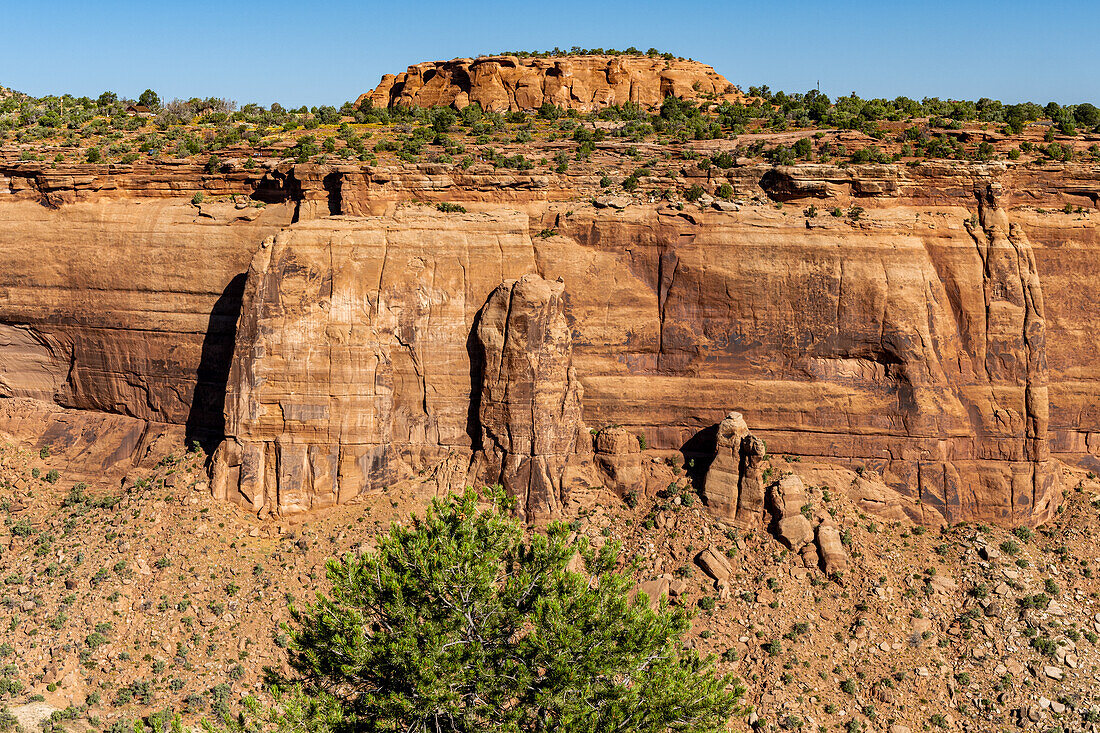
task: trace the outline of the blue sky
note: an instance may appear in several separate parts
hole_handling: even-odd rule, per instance
[[[149,86],[164,97],[223,96],[242,102],[337,105],[373,87],[383,73],[403,71],[411,63],[511,49],[652,46],[704,61],[741,86],[765,83],[777,90],[804,91],[818,84],[830,97],[855,91],[862,96],[971,98],[1100,103],[1100,4],[1097,0],[971,1],[786,2],[771,0],[684,3],[665,1],[604,2],[571,0],[455,3],[436,0],[392,0],[388,2],[191,0],[187,2],[102,0],[0,0],[4,52],[0,67],[0,84],[36,95],[68,92],[92,96],[109,89],[133,98]]]

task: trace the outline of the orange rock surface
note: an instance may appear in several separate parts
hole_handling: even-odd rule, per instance
[[[205,179],[198,173],[7,168],[0,200],[0,338],[0,378],[5,394],[179,426],[213,446],[226,436],[215,462],[214,491],[260,512],[290,513],[343,502],[393,481],[449,466],[440,487],[464,484],[485,424],[470,400],[484,384],[476,341],[479,316],[500,284],[533,275],[562,285],[560,304],[572,351],[568,364],[579,386],[580,421],[595,430],[614,423],[643,438],[648,450],[677,451],[702,463],[714,456],[716,426],[735,409],[771,454],[795,454],[873,468],[891,489],[947,518],[1035,524],[1050,515],[1059,495],[1054,460],[1096,468],[1100,445],[1096,270],[1098,239],[1090,215],[1049,210],[1098,196],[1100,185],[1089,166],[1045,170],[957,163],[915,166],[743,166],[724,174],[747,199],[729,211],[626,199],[625,208],[596,208],[572,194],[583,182],[562,177],[463,171],[442,165],[399,168],[288,166]],[[554,493],[583,483],[592,441],[581,431],[573,459],[555,462]],[[198,187],[263,195],[267,208],[189,202]],[[856,221],[800,212],[812,202],[859,202],[866,212]],[[498,426],[557,434],[577,420],[522,426],[514,409]],[[539,375],[564,374],[564,362],[514,372],[538,389]],[[469,213],[443,213],[413,199],[464,201]],[[564,497],[546,495],[538,505],[556,511]]]
[[[730,82],[711,67],[697,62],[635,56],[568,56],[547,58],[506,56],[489,56],[420,63],[397,75],[385,74],[375,89],[360,96],[356,105],[368,100],[376,107],[452,105],[460,109],[477,102],[484,110],[497,112],[535,110],[545,103],[568,109],[591,111],[631,102],[647,108],[657,107],[667,95],[693,99],[741,100],[743,96]]]

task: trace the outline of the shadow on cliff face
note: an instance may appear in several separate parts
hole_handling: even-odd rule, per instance
[[[714,424],[699,431],[686,441],[680,448],[687,474],[691,481],[694,489],[699,492],[703,490],[705,478],[710,465],[714,459],[717,447],[718,424]]]
[[[227,386],[234,346],[238,318],[240,314],[246,274],[242,273],[235,276],[225,288],[211,311],[202,345],[200,360],[196,373],[196,387],[186,423],[186,438],[189,443],[196,440],[207,454],[211,454],[224,437],[225,424],[224,409]]]
[[[334,172],[325,176],[323,180],[323,186],[327,194],[327,200],[328,212],[331,217],[342,214],[342,174],[338,172]]]
[[[470,396],[467,413],[466,430],[471,442],[471,452],[475,453],[483,448],[480,418],[480,406],[482,387],[483,350],[477,335],[484,308],[483,306],[474,315],[466,343],[466,348],[469,360]]]

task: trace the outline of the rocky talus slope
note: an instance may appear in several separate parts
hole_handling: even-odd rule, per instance
[[[567,508],[576,530],[597,545],[620,541],[643,592],[697,612],[688,641],[746,682],[748,710],[730,722],[731,730],[925,730],[1093,730],[1100,715],[1098,535],[1100,528],[1100,481],[1082,471],[1062,470],[1066,495],[1052,521],[1038,531],[969,523],[952,526],[912,522],[913,502],[895,494],[875,473],[770,454],[757,463],[765,493],[761,519],[748,529],[718,518],[699,499],[681,455],[671,451],[639,450],[635,436],[614,427],[600,444],[632,480],[627,496],[599,487],[571,493]],[[283,667],[288,598],[305,598],[324,584],[323,560],[330,555],[369,550],[390,522],[421,511],[437,485],[431,474],[321,512],[264,520],[211,497],[200,452],[159,452],[112,483],[75,484],[68,468],[82,451],[60,447],[34,451],[8,444],[0,448],[0,623],[0,725],[34,729],[43,719],[68,730],[131,730],[137,718],[159,727],[178,714],[185,725],[236,709],[242,694],[262,694],[264,669]]]
[[[699,62],[635,56],[604,56],[520,57],[504,55],[420,63],[409,67],[405,73],[384,75],[376,88],[360,96],[355,105],[368,100],[376,107],[453,105],[459,110],[475,102],[489,112],[536,111],[544,104],[583,111],[595,111],[613,105],[632,103],[648,108],[658,107],[668,95],[684,98],[739,101],[745,96],[711,67]]]

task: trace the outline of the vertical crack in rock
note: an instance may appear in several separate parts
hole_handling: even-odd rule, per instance
[[[564,496],[564,472],[571,457],[577,452],[578,433],[584,429],[581,420],[581,387],[573,368],[570,330],[563,311],[564,282],[549,282],[536,275],[503,282],[490,294],[477,327],[477,339],[482,358],[481,389],[479,415],[482,432],[482,475],[490,481],[499,482],[517,502],[519,512],[527,521],[539,521],[561,513]]]
[[[659,329],[656,368],[660,371],[664,354],[665,324],[665,308],[676,274],[680,262],[674,249],[670,246],[666,245],[660,253],[658,261],[658,321]]]

